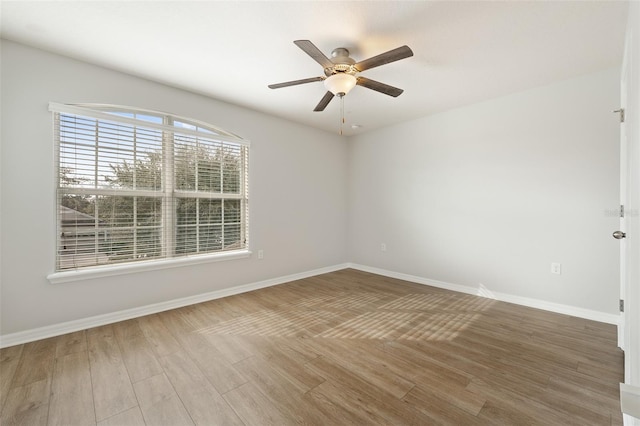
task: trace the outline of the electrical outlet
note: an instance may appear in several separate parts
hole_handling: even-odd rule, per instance
[[[260,260],[264,258],[264,254],[263,250],[258,250],[258,259],[260,259]]]
[[[551,263],[551,273],[560,275],[562,272],[562,267],[560,263]]]
[[[380,248],[380,249],[382,252],[386,252],[387,248],[386,244],[385,243],[381,243]]]

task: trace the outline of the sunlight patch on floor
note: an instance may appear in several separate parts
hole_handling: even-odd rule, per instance
[[[445,293],[422,293],[410,294],[390,300],[388,296],[368,293],[353,294],[342,293],[336,295],[311,297],[302,299],[297,303],[293,304],[285,311],[262,310],[244,315],[203,328],[199,328],[196,332],[209,335],[232,335],[286,337],[301,336],[305,334],[316,337],[337,339],[424,340],[438,341],[455,339],[459,334],[480,318],[482,312],[486,310],[495,300],[473,296],[464,296]]]
[[[408,324],[414,321],[422,314],[416,313],[399,312],[389,311],[378,311],[376,312],[367,312],[343,323],[318,335],[318,337],[356,339],[360,338],[367,339],[386,339],[393,338],[396,333]]]
[[[465,330],[467,327],[478,319],[480,315],[468,313],[469,314],[438,314],[430,316],[426,316],[422,321],[410,330],[398,337],[398,340],[425,340],[440,341],[444,340],[449,341],[455,339],[461,331]]]
[[[335,317],[335,313],[322,311],[291,311],[284,314],[280,312],[268,311],[260,311],[219,323],[209,327],[199,329],[198,333],[205,334],[259,336],[290,337],[300,334],[309,328],[317,325],[326,323]]]

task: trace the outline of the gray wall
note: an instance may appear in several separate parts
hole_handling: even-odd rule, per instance
[[[1,51],[2,112],[1,203],[1,335],[199,294],[344,263],[346,259],[346,141],[337,136],[194,94],[2,40]],[[211,123],[251,141],[250,162],[250,244],[254,254],[251,258],[52,285],[45,279],[54,269],[55,233],[54,151],[51,114],[48,110],[48,101],[67,103],[109,103],[169,112]],[[258,260],[255,252],[258,248],[264,250],[264,260]]]
[[[484,294],[501,293],[609,313],[616,313],[619,290],[619,243],[610,236],[618,226],[618,218],[607,210],[615,210],[619,200],[619,124],[613,110],[619,107],[619,69],[610,69],[409,122],[352,138],[349,145],[350,196],[349,215],[349,260],[356,263],[471,288]],[[562,275],[550,274],[551,262],[562,263]],[[386,243],[387,251],[381,252],[380,243]]]
[[[618,123],[612,111],[619,106],[619,69],[611,69],[424,118],[346,139],[222,102],[10,42],[1,41],[2,117],[0,224],[1,336],[57,324],[351,262],[482,290],[486,294],[497,292],[611,314],[616,313],[619,288],[618,243],[610,237],[619,220],[608,212],[618,205]],[[250,207],[251,249],[264,249],[265,259],[241,259],[51,285],[45,277],[53,271],[55,243],[55,205],[52,121],[46,105],[51,101],[66,103],[110,103],[164,111],[205,121],[251,140]],[[550,262],[562,263],[562,275],[550,274]]]

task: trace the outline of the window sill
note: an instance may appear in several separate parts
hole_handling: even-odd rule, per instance
[[[135,263],[118,264],[84,269],[55,272],[47,276],[47,278],[51,284],[58,284],[76,281],[107,277],[112,276],[181,267],[198,264],[247,258],[251,256],[252,252],[248,250],[240,250],[221,253],[191,256],[182,258],[166,259],[154,261]]]

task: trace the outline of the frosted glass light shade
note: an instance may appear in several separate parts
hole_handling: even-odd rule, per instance
[[[355,76],[350,74],[342,73],[338,73],[332,75],[324,80],[324,85],[326,89],[335,95],[340,95],[338,94],[346,95],[349,91],[355,87],[357,81]]]

